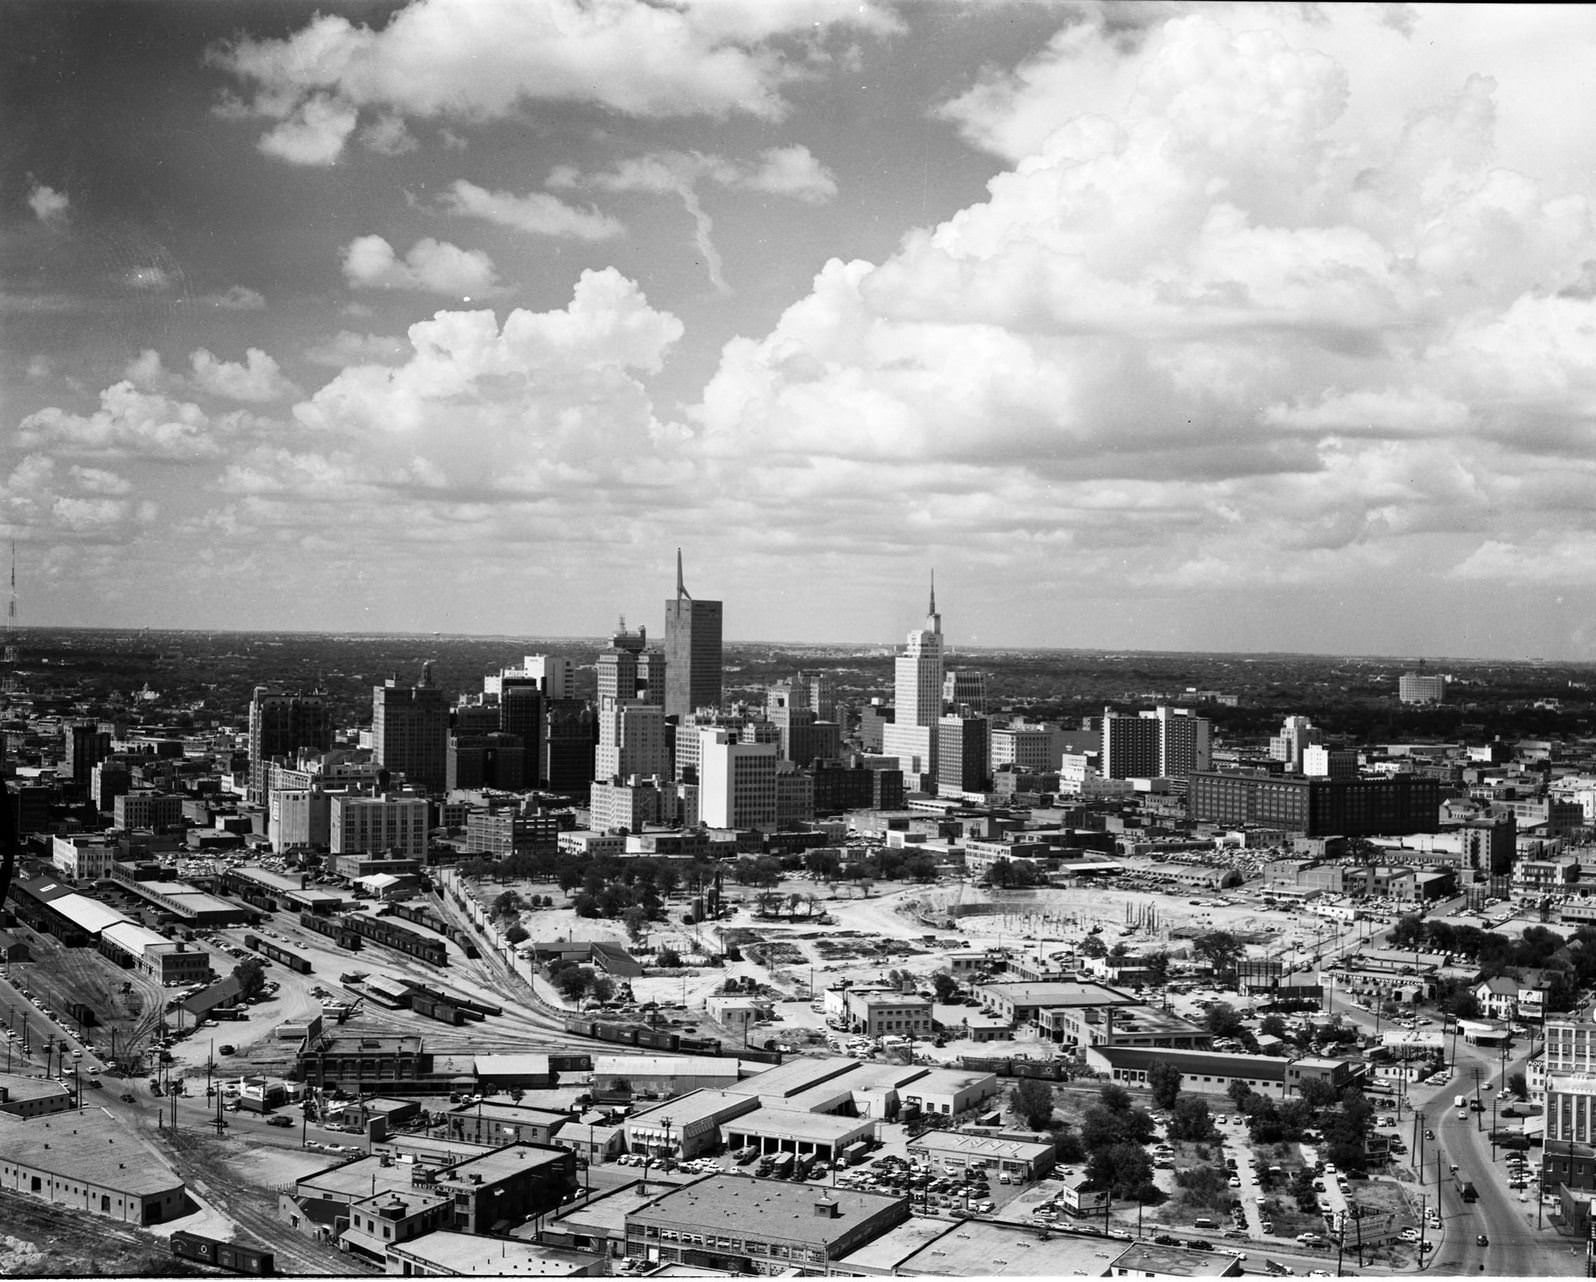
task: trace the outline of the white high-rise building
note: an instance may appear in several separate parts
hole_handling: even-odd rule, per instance
[[[895,659],[894,721],[883,727],[883,755],[897,758],[907,787],[934,790],[937,774],[937,727],[942,715],[944,649],[940,617],[936,609],[933,580],[925,627],[909,632],[904,652]]]
[[[501,694],[504,679],[532,679],[549,699],[569,699],[575,697],[575,667],[569,659],[557,656],[525,655],[521,668],[506,668],[496,675],[484,676],[484,693]]]
[[[624,782],[633,778],[670,777],[670,757],[664,711],[661,705],[640,700],[619,700],[605,699],[598,712],[599,740],[595,750],[594,780],[608,782]]]
[[[718,727],[706,727],[699,730],[698,795],[698,819],[709,827],[774,829],[778,825],[777,782],[778,745],[773,741],[745,742],[736,730]]]

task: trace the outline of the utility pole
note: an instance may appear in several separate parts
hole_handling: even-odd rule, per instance
[[[1425,1232],[1427,1225],[1426,1207],[1427,1201],[1427,1195],[1421,1192],[1419,1196],[1421,1204],[1419,1221],[1420,1225],[1419,1232],[1419,1261],[1422,1268],[1425,1257]],[[1438,1188],[1437,1195],[1438,1207],[1440,1204],[1440,1194]]]
[[[1344,1210],[1338,1214],[1337,1221],[1338,1232],[1337,1237],[1337,1263],[1336,1276],[1340,1277],[1343,1273],[1346,1217],[1346,1211]]]
[[[1477,1132],[1483,1128],[1483,1105],[1480,1098],[1481,1086],[1480,1066],[1474,1065],[1475,1089],[1475,1108],[1477,1127]]]

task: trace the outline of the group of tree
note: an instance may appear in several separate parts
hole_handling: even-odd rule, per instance
[[[242,1000],[261,995],[266,983],[264,966],[260,960],[248,956],[233,967],[232,975],[241,985],[240,997]]]
[[[1406,915],[1391,927],[1390,939],[1393,947],[1446,953],[1473,962],[1478,968],[1476,981],[1506,975],[1521,978],[1530,969],[1546,971],[1550,982],[1547,997],[1547,1008],[1558,1011],[1571,1009],[1581,989],[1596,983],[1596,926],[1582,924],[1568,940],[1540,925],[1530,925],[1516,936],[1480,930],[1476,927]],[[1478,1013],[1463,997],[1463,989],[1453,989],[1448,995],[1450,1005],[1443,1003],[1443,1009],[1466,1018]]]
[[[611,1000],[615,992],[614,981],[590,967],[567,961],[559,961],[549,967],[547,979],[568,1002],[575,1003],[586,997],[602,1003]]]
[[[1198,937],[1191,943],[1194,957],[1209,964],[1216,978],[1222,981],[1234,979],[1239,963],[1245,952],[1245,945],[1237,936],[1227,931],[1214,931]]]
[[[1255,1092],[1243,1082],[1232,1082],[1227,1093],[1247,1120],[1250,1138],[1255,1145],[1300,1141],[1308,1130],[1319,1132],[1322,1156],[1346,1171],[1362,1171],[1368,1163],[1364,1143],[1373,1123],[1374,1109],[1355,1085],[1338,1091],[1325,1081],[1310,1079],[1303,1083],[1297,1095],[1285,1100],[1275,1100]]]
[[[1109,1082],[1100,1089],[1098,1102],[1085,1110],[1081,1125],[1081,1144],[1089,1155],[1086,1172],[1091,1188],[1109,1191],[1113,1197],[1152,1203],[1163,1199],[1163,1194],[1153,1182],[1153,1166],[1145,1146],[1154,1136],[1155,1126],[1147,1111],[1133,1105],[1130,1094],[1122,1087]]]

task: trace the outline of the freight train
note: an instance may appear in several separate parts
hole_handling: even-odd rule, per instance
[[[469,931],[446,922],[427,905],[392,904],[384,906],[379,912],[378,916],[394,916],[424,927],[442,936],[459,946],[467,958],[475,959],[479,957],[479,950]]]
[[[307,912],[301,912],[298,918],[300,926],[335,940],[340,947],[350,950],[358,950],[362,947],[360,935],[343,924],[342,919],[335,919]]]
[[[237,1243],[220,1241],[184,1230],[177,1230],[170,1237],[172,1255],[181,1258],[215,1266],[233,1272],[263,1276],[275,1274],[274,1252]]]
[[[264,939],[252,933],[246,933],[243,938],[245,946],[258,952],[298,973],[305,974],[312,973],[313,968],[310,961],[278,945],[270,940]]]
[[[338,918],[338,924],[365,941],[374,943],[435,966],[443,967],[448,965],[445,943],[441,940],[422,936],[388,919],[355,913]]]
[[[424,994],[436,1000],[452,1003],[467,1013],[467,1017],[479,1019],[484,1016],[499,1016],[503,1014],[503,1007],[435,989],[407,980],[409,986],[413,992]]]

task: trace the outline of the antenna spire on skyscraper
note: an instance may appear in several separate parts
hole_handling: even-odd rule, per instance
[[[934,568],[930,571],[930,594],[929,601],[928,616],[936,615]]]
[[[691,600],[690,594],[686,590],[684,584],[682,551],[679,546],[676,551],[677,567],[677,598]]]

